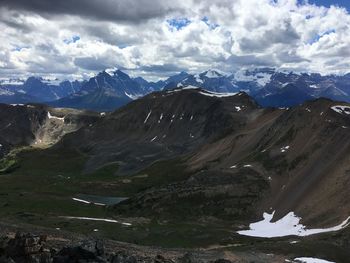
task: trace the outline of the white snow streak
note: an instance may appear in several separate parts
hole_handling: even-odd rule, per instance
[[[97,203],[88,201],[81,199],[76,198],[72,198],[72,200],[80,202],[87,204],[92,204],[96,205],[105,206],[105,204],[101,203]]]
[[[131,226],[131,224],[129,223],[122,222],[112,219],[97,218],[83,217],[64,216],[61,218],[71,219],[84,220],[95,221],[99,221],[111,223],[119,223],[123,225]]]
[[[219,93],[215,92],[203,91],[199,91],[199,93],[206,96],[215,97],[228,97],[236,95],[238,93]]]
[[[163,118],[163,114],[162,112],[158,121],[159,124]]]
[[[146,123],[152,112],[152,110],[150,110],[150,111],[146,117],[144,121],[144,125]]]
[[[321,259],[309,257],[298,257],[300,258],[296,258],[293,260],[299,262],[304,263],[337,263],[335,262]]]

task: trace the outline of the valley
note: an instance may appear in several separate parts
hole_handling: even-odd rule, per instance
[[[316,99],[288,109],[263,108],[244,92],[224,95],[195,88],[156,91],[115,111],[102,114],[68,109],[55,109],[40,105],[2,105],[6,116],[25,118],[20,123],[30,122],[26,127],[12,125],[11,131],[1,130],[4,160],[12,160],[11,169],[3,169],[0,178],[0,223],[10,229],[16,228],[36,232],[47,232],[54,236],[68,237],[76,233],[83,236],[136,244],[139,251],[144,251],[146,246],[160,247],[164,251],[175,248],[199,253],[199,258],[208,253],[248,262],[278,262],[304,256],[323,258],[337,262],[348,262],[350,230],[347,226],[350,209],[348,192],[349,148],[348,131],[350,124],[348,105],[326,99]],[[293,211],[306,229],[326,229],[345,223],[335,230],[308,236],[283,235],[272,239],[247,236],[238,234],[249,229],[249,224],[262,220],[264,212],[271,215],[270,222],[277,222]]]

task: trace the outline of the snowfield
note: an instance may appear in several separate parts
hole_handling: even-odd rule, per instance
[[[294,235],[297,236],[307,236],[322,233],[338,231],[346,227],[350,224],[350,217],[349,217],[339,225],[333,227],[322,229],[307,229],[305,225],[300,224],[301,217],[296,216],[293,211],[287,214],[287,215],[275,222],[271,222],[273,218],[275,211],[271,214],[265,213],[263,214],[264,220],[250,224],[250,230],[244,230],[236,232],[241,235],[256,237],[261,237],[268,238],[290,236]]]

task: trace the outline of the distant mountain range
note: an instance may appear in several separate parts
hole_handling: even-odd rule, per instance
[[[214,70],[209,70],[199,74],[191,74],[184,72],[171,76],[167,79],[156,82],[150,82],[140,77],[132,78],[121,70],[117,70],[111,73],[104,71],[86,81],[49,81],[42,78],[31,77],[24,81],[13,80],[0,82],[0,102],[10,103],[44,102],[52,106],[103,111],[109,111],[120,107],[136,99],[155,91],[177,89],[192,86],[219,93],[232,93],[243,91],[253,97],[263,107],[288,107],[300,104],[308,100],[323,97],[331,99],[350,102],[350,74],[342,75],[327,75],[287,72],[280,72],[270,68],[258,68],[260,69],[238,71],[232,74],[227,74]]]
[[[39,102],[44,102],[57,100],[67,96],[80,90],[84,82],[74,81],[65,81],[57,83],[57,81],[51,81],[36,77],[29,77],[26,81],[14,80],[0,82],[0,102],[7,103],[16,103]]]

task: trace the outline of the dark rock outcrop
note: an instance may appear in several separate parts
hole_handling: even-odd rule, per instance
[[[140,254],[133,250],[118,250],[115,252],[106,252],[103,240],[85,240],[76,245],[68,246],[61,248],[53,248],[48,245],[47,237],[43,235],[38,235],[17,233],[14,238],[8,237],[0,237],[0,263],[74,263],[102,263],[106,262],[117,263],[136,263],[140,262],[147,263],[194,263],[209,262],[207,261],[203,261],[198,255],[190,253],[185,253],[184,255],[174,259],[169,258],[165,250],[163,254],[158,254],[155,256],[145,256],[143,252]],[[231,263],[227,260],[220,259],[215,261],[215,263]]]

